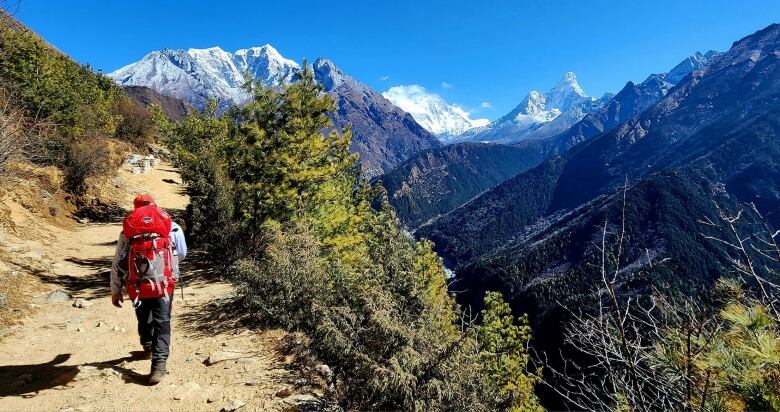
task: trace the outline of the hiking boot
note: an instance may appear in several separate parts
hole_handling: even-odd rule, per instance
[[[146,360],[150,360],[152,357],[152,344],[150,343],[145,343],[141,346],[143,347],[143,352],[142,359]]]
[[[165,367],[154,367],[154,365],[148,379],[148,383],[151,385],[155,385],[162,381],[164,377],[167,373]]]

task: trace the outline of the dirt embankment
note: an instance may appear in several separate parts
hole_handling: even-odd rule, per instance
[[[41,176],[32,177],[3,192],[0,207],[0,222],[5,222],[0,236],[0,270],[3,274],[5,302],[1,302],[5,325],[0,325],[0,410],[234,410],[294,410],[317,402],[324,392],[312,386],[281,349],[288,336],[282,331],[255,331],[248,329],[227,314],[233,297],[233,287],[206,275],[208,266],[198,262],[197,253],[185,262],[183,269],[185,282],[184,299],[178,289],[174,300],[172,345],[168,368],[170,373],[162,383],[153,387],[145,385],[150,361],[141,359],[132,307],[114,308],[109,301],[108,274],[120,223],[77,222],[63,205],[61,195],[41,186]],[[178,173],[164,162],[147,174],[132,174],[128,169],[121,170],[111,189],[122,207],[129,208],[136,193],[147,192],[154,195],[162,207],[174,210],[185,208],[187,203]]]

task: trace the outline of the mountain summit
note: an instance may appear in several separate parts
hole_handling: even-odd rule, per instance
[[[418,123],[429,131],[435,134],[443,141],[449,141],[466,131],[475,127],[484,126],[490,122],[486,119],[472,119],[469,113],[457,105],[449,104],[437,94],[430,93],[421,86],[413,84],[409,85],[394,86],[384,92],[383,96],[399,107],[413,116]]]
[[[175,50],[167,49],[150,53],[138,62],[126,66],[110,74],[111,79],[124,86],[146,86],[164,95],[178,98],[202,109],[211,98],[218,98],[220,110],[247,102],[250,97],[242,88],[246,72],[267,86],[276,87],[294,81],[294,75],[300,68],[299,64],[284,57],[269,44],[264,46],[238,50],[233,53],[227,52],[218,47],[203,49]],[[312,65],[316,81],[323,85],[325,91],[333,97],[339,109],[329,115],[335,127],[341,129],[351,125],[353,134],[352,151],[359,153],[365,176],[369,178],[382,174],[419,151],[440,146],[437,138],[415,122],[414,118],[391,103],[380,94],[346,74],[330,60],[319,58]]]
[[[547,107],[560,110],[562,112],[570,109],[584,100],[588,97],[577,81],[575,72],[566,72],[561,78],[557,84],[549,91],[544,95]]]
[[[178,98],[202,109],[210,98],[218,98],[220,108],[226,108],[233,104],[243,104],[249,97],[241,88],[244,82],[244,76],[247,72],[267,85],[272,86],[291,81],[293,74],[301,67],[295,62],[285,58],[271,45],[267,45],[238,50],[233,53],[227,52],[218,47],[203,49],[176,50],[166,49],[149,53],[141,60],[123,67],[107,75],[122,86],[146,86],[168,96]]]
[[[439,143],[436,137],[418,124],[412,116],[394,105],[381,94],[351,77],[340,69],[330,60],[319,58],[313,64],[315,79],[336,102],[337,110],[329,115],[335,128],[342,129],[351,126],[353,137],[351,150],[360,154],[364,175],[371,178],[386,172],[418,152],[426,149],[438,147]]]
[[[596,110],[613,96],[607,95],[601,99],[588,96],[577,82],[577,78],[574,72],[566,72],[555,85],[546,93],[531,91],[522,102],[506,115],[484,127],[470,130],[461,135],[457,140],[476,141],[491,141],[511,143],[532,139],[537,139],[551,136],[566,130],[587,114]]]

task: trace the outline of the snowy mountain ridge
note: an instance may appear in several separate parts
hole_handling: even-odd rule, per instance
[[[163,94],[181,99],[199,108],[203,108],[210,98],[217,97],[221,108],[246,102],[249,96],[242,88],[247,73],[260,80],[268,86],[274,86],[291,81],[295,72],[301,67],[294,61],[285,58],[269,44],[263,46],[237,50],[233,54],[218,47],[203,49],[176,50],[166,49],[149,53],[139,61],[123,67],[107,75],[122,86],[147,86]]]
[[[532,90],[517,107],[506,115],[484,127],[469,130],[459,136],[456,140],[481,141],[514,142],[522,141],[530,138],[541,138],[552,135],[566,129],[578,121],[588,113],[596,110],[612,97],[608,95],[600,99],[588,96],[578,83],[575,72],[566,72],[554,86],[545,93]]]
[[[489,119],[472,119],[470,113],[456,105],[449,104],[437,94],[430,93],[419,84],[394,86],[381,94],[395,105],[413,116],[422,127],[435,134],[443,141],[448,141],[468,130],[477,127],[484,126],[489,123]]]

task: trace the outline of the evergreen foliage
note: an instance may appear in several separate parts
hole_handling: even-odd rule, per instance
[[[246,107],[230,109],[217,118],[212,110],[192,115],[177,125],[168,124],[157,116],[159,130],[165,131],[190,192],[189,220],[192,234],[237,283],[247,309],[261,322],[307,333],[317,356],[334,370],[335,394],[344,407],[355,409],[450,410],[493,410],[500,407],[534,405],[533,380],[525,375],[527,325],[515,326],[512,317],[498,310],[499,323],[484,329],[463,321],[448,291],[444,267],[428,241],[416,242],[400,228],[383,188],[372,188],[360,179],[357,157],[349,153],[350,130],[332,130],[327,114],[335,108],[332,101],[314,80],[310,67],[305,66],[296,82],[277,93],[249,80],[245,86],[255,97]],[[481,366],[488,350],[501,361],[493,369]],[[479,339],[494,342],[494,346],[482,347]]]
[[[108,157],[108,139],[115,138],[138,145],[150,142],[155,134],[154,124],[148,112],[123,94],[122,90],[107,77],[93,71],[89,66],[81,66],[54,48],[28,29],[13,22],[11,17],[3,14],[0,20],[0,85],[12,96],[15,108],[29,119],[28,123],[38,125],[29,145],[25,148],[27,157],[36,162],[56,165],[65,172],[66,189],[75,194],[82,194],[85,188],[85,179],[103,174],[108,168],[113,167]]]
[[[526,351],[526,346],[530,338],[531,330],[526,316],[519,319],[519,324],[515,319],[508,304],[504,302],[503,298],[499,292],[490,292],[485,295],[482,324],[478,334],[480,345],[481,365],[486,370],[486,374],[494,379],[499,388],[499,393],[505,398],[500,402],[509,406],[509,410],[516,411],[542,410],[533,394],[533,388],[537,381],[534,377],[526,374],[526,366],[529,360]]]

